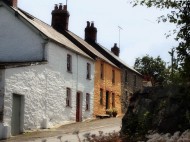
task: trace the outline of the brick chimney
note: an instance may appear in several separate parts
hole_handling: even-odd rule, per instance
[[[70,15],[68,11],[67,10],[67,5],[65,5],[59,4],[60,5],[56,4],[53,11],[52,12],[52,24],[51,24],[54,29],[61,33],[62,33],[66,30],[68,30],[69,18]]]
[[[17,0],[3,0],[4,2],[8,4],[8,5],[13,7],[17,7]]]
[[[111,48],[111,52],[115,54],[117,56],[119,56],[120,50],[117,46],[117,42],[116,44],[115,42],[114,47]]]
[[[88,21],[87,21],[87,25],[85,29],[85,41],[94,43],[95,42],[97,41],[97,29],[98,28],[94,27],[94,23],[92,21],[90,26],[90,22]]]

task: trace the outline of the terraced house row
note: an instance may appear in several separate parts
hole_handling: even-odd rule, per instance
[[[6,138],[29,130],[33,130],[41,128],[50,128],[54,126],[68,123],[84,121],[106,113],[106,109],[116,108],[118,111],[118,115],[125,113],[128,97],[142,88],[142,76],[137,71],[130,67],[123,61],[119,57],[119,49],[115,43],[110,51],[97,42],[97,29],[93,23],[87,22],[84,39],[71,32],[68,28],[70,14],[67,9],[67,5],[55,5],[52,13],[52,22],[51,26],[43,22],[37,18],[17,7],[17,0],[0,0],[0,89],[0,138]]]

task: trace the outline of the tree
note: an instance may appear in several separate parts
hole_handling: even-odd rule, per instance
[[[162,21],[163,22],[167,22],[167,21],[176,25],[176,29],[173,30],[173,32],[166,36],[168,36],[171,34],[176,33],[176,35],[175,40],[179,43],[177,47],[176,46],[177,55],[180,65],[180,74],[182,78],[183,76],[184,81],[190,81],[190,1],[188,0],[133,0],[130,2],[134,5],[132,6],[140,5],[150,7],[155,7],[161,9],[171,9],[171,11],[166,15],[167,16],[163,15],[158,18],[158,22]]]
[[[135,65],[134,63],[134,68],[142,74],[145,80],[153,82],[152,83],[154,87],[155,83],[163,83],[166,79],[167,81],[168,75],[168,74],[165,63],[160,57],[161,56],[159,56],[155,58],[151,57],[148,55],[147,55],[140,58],[136,58]]]

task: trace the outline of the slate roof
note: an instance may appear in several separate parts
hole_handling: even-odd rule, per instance
[[[117,66],[108,59],[101,53],[93,47],[83,39],[70,31],[68,31],[66,32],[70,35],[76,40],[84,46],[94,54],[98,57],[110,64],[115,67],[118,68]]]
[[[109,50],[101,45],[97,43],[96,44],[100,47],[106,52],[110,55],[116,60],[120,62],[122,65],[131,70],[135,72],[140,75],[143,75],[141,74],[136,70],[128,65],[121,59]]]
[[[79,48],[63,35],[58,32],[49,25],[45,23],[37,18],[22,10],[18,8],[10,7],[15,11],[15,15],[19,15],[23,18],[30,24],[44,35],[49,39],[73,51],[78,53],[79,54],[91,59],[92,59],[91,57],[84,52]]]

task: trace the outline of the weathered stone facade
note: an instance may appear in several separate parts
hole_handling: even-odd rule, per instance
[[[127,109],[129,102],[130,97],[136,92],[141,90],[142,88],[142,83],[143,79],[142,79],[141,75],[133,71],[132,71],[129,69],[122,67],[124,68],[121,68],[121,96],[122,112],[125,113]],[[135,75],[136,77],[136,84],[135,81]]]

